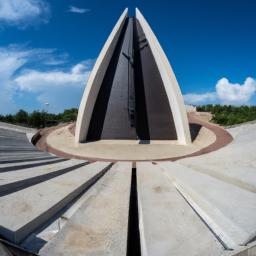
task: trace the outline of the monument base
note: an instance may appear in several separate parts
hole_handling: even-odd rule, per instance
[[[45,149],[50,152],[63,157],[92,160],[91,161],[97,160],[116,161],[146,161],[175,160],[207,153],[218,149],[224,146],[232,140],[231,135],[224,129],[218,126],[197,118],[195,114],[189,114],[191,137],[194,138],[192,143],[188,145],[180,145],[176,140],[168,141],[164,140],[160,141],[153,140],[149,141],[127,140],[102,140],[84,143],[75,143],[73,131],[74,129],[74,124],[69,124],[65,126],[53,128],[51,132],[47,131],[47,133],[39,142],[40,147]]]

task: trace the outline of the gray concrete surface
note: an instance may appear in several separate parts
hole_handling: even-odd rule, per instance
[[[57,171],[61,169],[70,167],[83,162],[87,162],[84,160],[76,160],[72,159],[74,160],[69,160],[62,162],[46,165],[48,166],[41,166],[30,168],[23,169],[21,170],[8,172],[0,173],[0,190],[2,185],[4,185],[15,182],[20,181],[39,176],[40,175],[46,174]],[[2,167],[1,163],[0,165],[0,169]]]
[[[228,256],[255,256],[256,254],[256,243],[255,241],[253,242],[245,248],[239,249],[241,250],[236,250],[227,255]]]
[[[157,165],[162,167],[166,176],[170,178],[174,183],[176,187],[183,195],[186,199],[196,210],[201,217],[230,249],[234,249],[240,245],[247,244],[256,234],[255,230],[256,224],[256,194],[249,191],[225,182],[176,163],[164,162]]]
[[[102,179],[102,183],[94,189],[88,194],[87,199],[80,207],[63,229],[57,234],[55,238],[51,241],[40,251],[40,255],[47,256],[53,255],[58,256],[63,255],[106,255],[119,256],[126,255],[126,250],[128,223],[129,201],[131,181],[131,163],[122,162],[114,165]]]
[[[17,125],[15,125],[3,122],[0,122],[0,128],[5,129],[12,131],[27,133],[35,133],[37,130],[33,128],[24,127]]]
[[[172,255],[176,256],[185,255],[242,255],[255,255],[255,246],[252,242],[256,235],[256,152],[256,124],[247,124],[229,129],[234,137],[234,141],[225,147],[215,152],[201,156],[180,160],[174,163],[164,162],[154,164],[150,163],[137,162],[137,171],[141,243],[142,255]],[[37,184],[27,182],[43,175],[49,175],[81,160],[72,160],[54,164],[16,170],[20,166],[36,163],[53,162],[52,156],[48,153],[39,151],[29,142],[24,132],[0,128],[0,167],[13,167],[12,171],[0,173],[0,191],[6,185],[21,183],[25,186],[4,196],[0,196],[0,234],[26,248],[38,248],[37,242],[45,244],[39,254],[44,255],[126,255],[130,189],[131,177],[131,162],[117,164],[83,194],[81,198],[71,207],[68,203],[80,192],[76,189],[89,185],[85,182],[103,169],[104,163],[97,162],[58,176],[54,178],[48,176]],[[54,214],[65,206],[65,210],[52,224],[51,220]],[[235,249],[232,251],[225,250],[223,247]],[[42,223],[47,223],[42,228]],[[22,240],[28,237],[26,241]],[[41,225],[42,229],[38,230]]]
[[[84,190],[89,184],[88,182],[106,167],[110,164],[106,162],[96,162],[55,178],[17,192],[0,198],[0,234],[4,237],[14,242],[19,242],[27,236],[32,231],[49,219],[64,206]]]
[[[35,159],[32,161],[26,161],[15,163],[5,163],[1,164],[0,162],[0,169],[4,170],[6,167],[6,169],[10,167],[13,167],[15,169],[16,166],[18,168],[29,165],[38,164],[49,163],[50,166],[52,162],[53,163],[59,158],[54,158],[52,159],[42,159],[44,160],[38,159],[40,160]],[[36,168],[40,168],[40,166],[36,167]],[[60,161],[59,165],[61,163]],[[17,171],[16,175],[18,173]],[[29,169],[31,168],[26,168]],[[38,169],[34,169],[36,170]]]
[[[185,200],[179,193],[171,182],[161,171],[159,167],[148,162],[137,163],[137,179],[139,212],[140,232],[142,255],[157,255],[161,256],[176,255],[219,255],[224,250],[222,246]]]
[[[31,144],[25,132],[29,131],[32,132],[29,128],[29,130],[25,129],[25,130],[21,127],[16,126],[9,129],[9,125],[0,123],[0,163],[3,161],[8,162],[8,161],[12,162],[14,160],[30,159],[48,157],[52,155],[48,153],[40,151]]]
[[[214,177],[242,188],[256,193],[256,131],[256,124],[245,124],[228,130],[232,135],[234,137],[234,141],[225,147],[217,151],[207,154],[196,157],[179,160],[178,162],[183,165],[193,168],[193,170],[205,173]]]

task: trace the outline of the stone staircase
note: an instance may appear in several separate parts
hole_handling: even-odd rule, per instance
[[[177,162],[118,162],[114,163],[60,158],[38,150],[30,143],[25,132],[13,130],[5,127],[0,129],[0,255],[139,255],[255,255],[254,240],[256,236],[256,173],[254,153],[247,153],[248,160],[243,157],[234,165],[230,159],[229,150],[239,157],[240,137],[228,146],[216,152],[200,157],[184,159]],[[248,150],[255,145],[247,140]],[[243,155],[246,148],[242,146]]]

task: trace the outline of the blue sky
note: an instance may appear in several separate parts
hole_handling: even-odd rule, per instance
[[[130,15],[134,15],[134,7],[139,8],[151,26],[171,63],[176,75],[187,104],[217,103],[238,105],[243,104],[256,104],[256,28],[256,0],[181,0],[171,1],[135,0],[109,1],[95,0],[91,1],[83,0],[0,0],[0,114],[13,113],[22,108],[28,111],[45,108],[44,103],[49,102],[48,112],[58,112],[71,107],[78,107],[85,85],[94,62],[113,27],[125,7],[129,8]]]

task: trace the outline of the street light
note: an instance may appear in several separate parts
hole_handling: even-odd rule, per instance
[[[44,129],[46,125],[46,118],[47,108],[49,107],[49,103],[47,102],[44,103],[44,104],[46,108],[45,107],[44,116]]]

